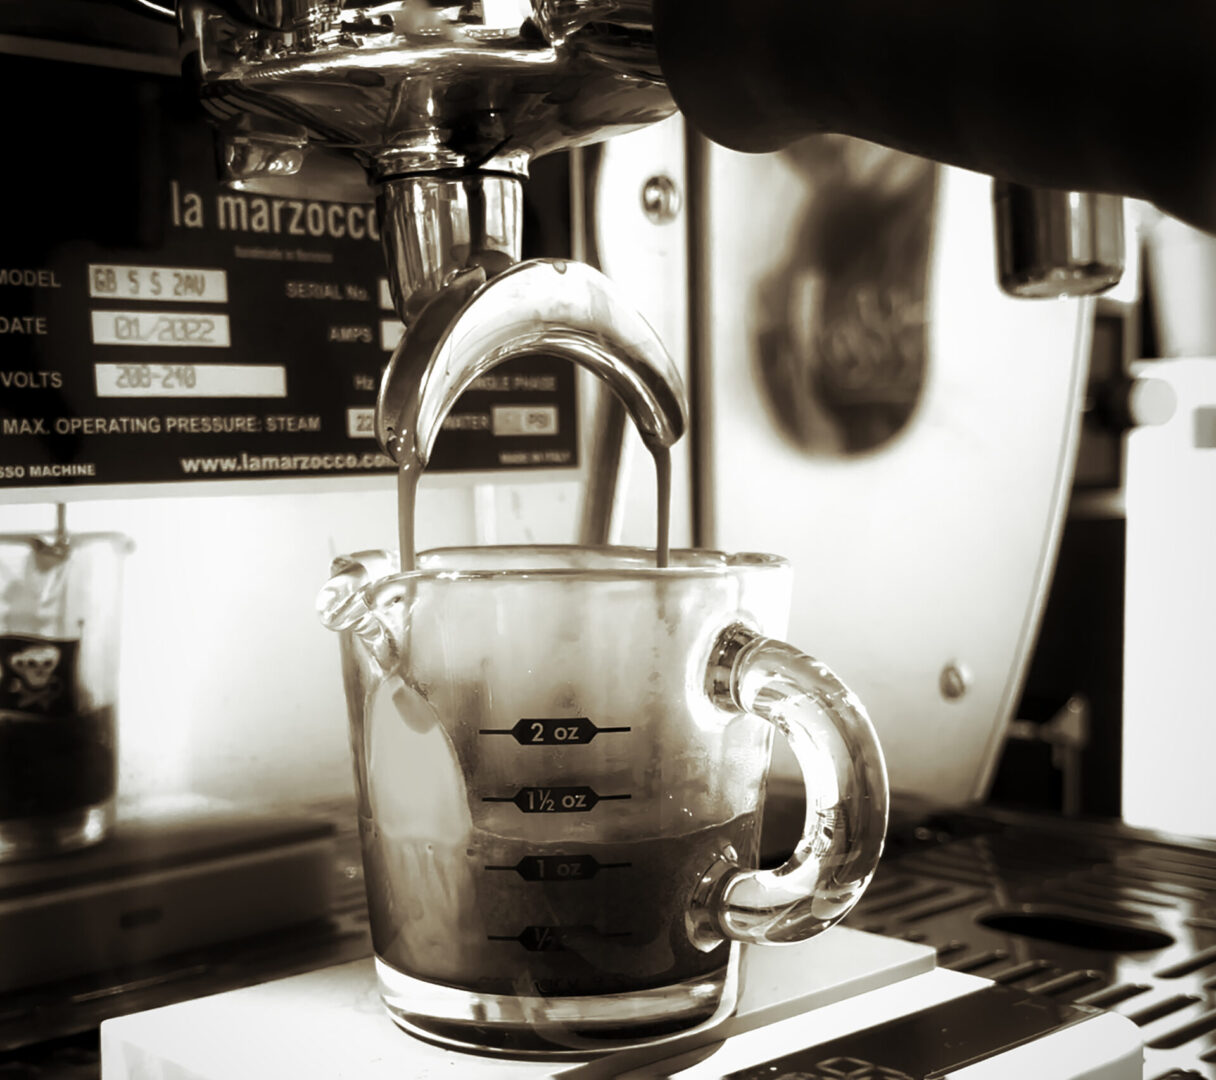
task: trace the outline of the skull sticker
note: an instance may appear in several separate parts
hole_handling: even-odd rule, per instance
[[[62,655],[59,645],[48,642],[35,642],[9,654],[6,661],[8,677],[4,679],[2,668],[0,675],[6,698],[11,696],[13,706],[18,709],[36,709],[49,712],[63,692],[64,684],[60,671]]]
[[[42,689],[48,685],[60,660],[60,649],[56,646],[48,644],[32,646],[9,656],[9,665],[31,688]]]

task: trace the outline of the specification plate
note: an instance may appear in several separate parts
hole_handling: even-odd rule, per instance
[[[72,170],[8,169],[0,173],[0,487],[26,489],[26,498],[60,498],[68,487],[246,480],[296,481],[322,476],[391,474],[395,467],[374,439],[374,409],[381,373],[403,333],[389,294],[374,201],[357,168],[337,187],[331,178],[282,178],[275,196],[226,189],[216,178],[214,133],[188,84],[177,78],[6,55],[0,67],[0,90],[25,103],[6,134],[30,161],[55,161],[62,157],[62,132],[70,130],[78,159],[105,163],[84,186]],[[436,471],[566,468],[579,464],[574,368],[538,355],[495,368],[476,380],[450,410],[427,468]],[[569,235],[551,221],[533,231],[544,243]],[[27,93],[36,85],[56,85],[62,92],[51,98]],[[566,250],[537,246],[528,255],[567,255]],[[551,214],[544,194],[536,198],[536,214]]]

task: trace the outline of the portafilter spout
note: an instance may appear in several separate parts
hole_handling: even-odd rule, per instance
[[[519,261],[521,255],[523,202],[521,180],[513,175],[487,172],[405,175],[378,184],[377,209],[393,304],[405,327],[412,329],[420,313],[435,296],[468,270],[481,269],[486,280]]]

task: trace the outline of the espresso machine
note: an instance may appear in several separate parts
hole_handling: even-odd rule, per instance
[[[790,636],[824,644],[875,717],[896,791],[931,793],[947,804],[971,801],[988,786],[1029,653],[1063,516],[1092,321],[1088,300],[1048,305],[1011,300],[976,271],[980,264],[1015,295],[1083,294],[1107,286],[1123,248],[1108,230],[1123,217],[1117,203],[1000,187],[982,178],[831,139],[772,159],[746,158],[701,143],[676,116],[653,51],[647,4],[489,3],[471,5],[179,4],[187,83],[213,124],[218,184],[214,191],[170,179],[164,214],[176,239],[216,232],[244,266],[290,267],[284,295],[314,305],[372,302],[381,316],[324,320],[331,352],[375,336],[391,360],[372,386],[364,359],[313,397],[341,396],[350,457],[258,451],[247,437],[305,433],[321,407],[132,413],[183,435],[223,437],[164,473],[137,478],[148,498],[122,503],[134,535],[172,513],[184,535],[225,514],[233,541],[206,554],[181,535],[174,551],[154,551],[160,576],[184,577],[191,558],[222,578],[262,542],[292,563],[291,588],[298,590],[310,553],[289,554],[301,532],[315,530],[336,552],[399,543],[393,477],[432,461],[453,480],[419,493],[425,545],[531,535],[532,519],[554,516],[579,543],[653,543],[654,482],[644,452],[675,448],[673,535],[676,544],[796,552],[799,578]],[[656,1051],[571,1065],[477,1060],[410,1040],[381,1017],[361,961],[105,1022],[102,1060],[107,1074],[136,1076],[170,1065],[206,1076],[285,1069],[421,1075],[485,1065],[486,1075],[656,1075],[690,1075],[849,1075],[1044,1068],[1065,1076],[1140,1076],[1139,1034],[1120,1016],[1037,998],[969,973],[934,966],[935,950],[913,940],[843,928],[776,954],[748,952],[740,1007],[713,1038],[675,1037]],[[127,765],[148,799],[179,787],[232,797],[258,766],[238,733],[251,709],[283,713],[260,673],[290,660],[273,644],[275,595],[253,591],[243,605],[211,615],[214,669],[230,672],[241,707],[193,685],[213,711],[177,733]],[[167,266],[152,242],[147,258],[89,259],[92,345],[128,349],[119,363],[96,362],[97,389],[143,379],[133,342],[168,334],[199,355],[234,327],[196,325],[235,297],[203,268],[173,310],[192,322],[148,318],[155,268]],[[567,150],[574,227],[568,249],[522,264],[527,175]],[[876,267],[814,242],[816,231],[859,188],[871,197],[894,253]],[[288,746],[272,783],[341,792],[345,733],[326,721],[327,764],[283,723],[265,745]],[[72,515],[107,517],[93,478],[58,461],[10,489],[29,502],[70,499]],[[317,274],[321,248],[382,240],[385,280],[360,299],[336,273]],[[190,395],[184,370],[147,397],[275,397],[275,376],[245,363],[215,390]],[[269,495],[250,508],[242,486],[297,468],[312,475],[310,495]],[[444,461],[439,434],[475,433],[484,412],[497,443]],[[594,303],[567,289],[572,255],[596,262]],[[530,483],[458,480],[486,464],[534,469]],[[584,381],[575,407],[570,359],[609,380],[625,404]],[[1002,359],[979,381],[965,371],[979,335]],[[969,597],[1000,579],[999,617],[979,618]],[[682,375],[692,389],[692,430],[666,392]],[[303,648],[336,675],[331,645],[318,634]],[[233,729],[209,762],[196,752],[217,726]],[[454,405],[463,390],[509,396],[465,409]],[[915,1060],[890,1051],[950,1031]],[[974,555],[1000,533],[999,570]],[[417,461],[403,460],[405,430],[424,448]],[[264,360],[281,348],[273,331],[257,339]],[[997,1018],[991,1039],[973,1034],[978,1016]],[[316,1042],[297,1037],[301,1015],[315,1019]],[[917,582],[892,606],[890,581]],[[779,758],[771,791],[795,770]],[[339,691],[329,690],[330,717],[343,714]],[[250,625],[262,656],[249,663]],[[582,444],[560,443],[579,424]]]

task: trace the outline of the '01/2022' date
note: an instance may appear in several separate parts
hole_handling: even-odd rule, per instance
[[[217,339],[218,322],[214,317],[182,315],[128,315],[113,313],[113,339],[117,342],[181,345],[185,344],[206,345],[224,344]]]

